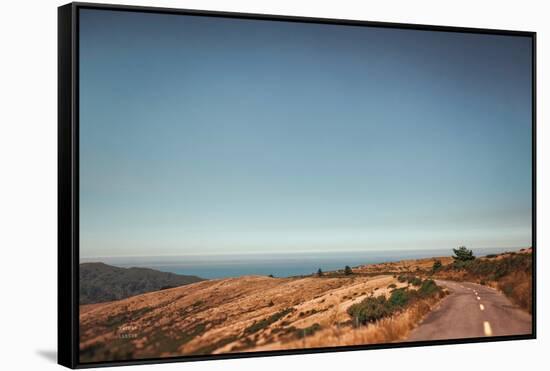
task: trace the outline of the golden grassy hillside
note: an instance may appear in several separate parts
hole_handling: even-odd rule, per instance
[[[392,341],[404,336],[429,309],[425,303],[406,308],[389,319],[365,326],[355,326],[347,309],[368,297],[389,296],[391,291],[409,285],[398,281],[393,275],[368,276],[353,274],[339,277],[272,278],[263,276],[252,276],[204,281],[181,287],[144,294],[113,302],[82,307],[80,316],[81,350],[81,361],[112,360],[243,351],[374,343]],[[378,331],[377,326],[385,330]],[[389,320],[393,325],[388,327]]]
[[[435,257],[419,259],[402,260],[395,262],[390,262],[364,265],[354,268],[353,271],[357,273],[372,274],[378,274],[382,273],[391,274],[395,274],[415,272],[429,272],[432,268],[435,261],[439,261],[444,265],[452,263],[453,261],[452,257],[448,256],[444,257]]]

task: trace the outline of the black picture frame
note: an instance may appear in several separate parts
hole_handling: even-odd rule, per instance
[[[209,360],[347,351],[406,347],[536,339],[536,255],[537,251],[536,236],[537,215],[536,210],[536,32],[395,23],[290,16],[179,9],[88,3],[71,3],[58,8],[58,363],[69,368],[80,368]],[[330,347],[193,356],[85,363],[79,363],[79,301],[78,297],[79,277],[79,81],[79,13],[80,9],[97,9],[130,12],[160,13],[230,18],[340,25],[345,25],[465,33],[524,36],[530,38],[532,43],[532,214],[533,280],[532,334],[504,336],[384,344]]]

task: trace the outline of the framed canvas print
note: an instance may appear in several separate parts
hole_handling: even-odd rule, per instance
[[[59,363],[72,368],[276,355],[535,338],[536,203],[535,176],[535,32],[512,31],[77,3],[59,7],[59,213],[58,290]]]

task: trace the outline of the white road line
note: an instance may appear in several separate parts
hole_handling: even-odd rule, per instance
[[[484,321],[483,323],[484,331],[485,336],[490,336],[492,335],[492,331],[490,323],[488,321]]]
[[[476,296],[477,300],[480,300],[480,297],[478,296]]]
[[[480,310],[483,311],[484,311],[485,308],[483,304],[479,304]]]

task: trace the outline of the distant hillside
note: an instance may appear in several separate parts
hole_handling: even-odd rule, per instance
[[[123,268],[112,266],[98,262],[80,264],[79,272],[80,288],[80,304],[90,304],[118,300],[132,296],[162,289],[180,286],[204,280],[200,277],[194,276],[181,275],[153,270],[148,268]]]

